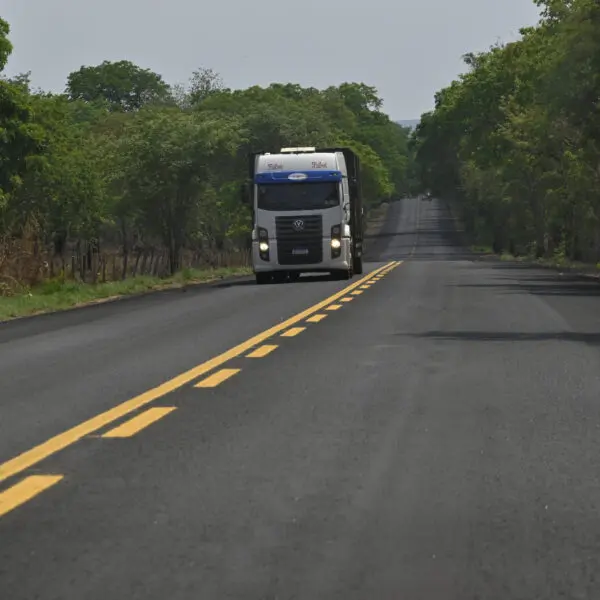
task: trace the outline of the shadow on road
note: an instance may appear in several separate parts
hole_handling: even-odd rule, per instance
[[[269,285],[282,285],[303,284],[328,281],[332,281],[333,279],[329,273],[316,273],[314,274],[305,274],[295,281],[284,281],[280,283],[274,283]],[[256,282],[254,278],[244,278],[244,279],[225,281],[211,285],[214,288],[226,288],[244,286],[257,286]]]
[[[550,271],[546,273],[540,273],[533,268],[520,265],[499,265],[491,264],[486,266],[500,272],[494,282],[461,284],[457,287],[480,289],[489,289],[499,294],[513,294],[526,293],[543,296],[600,297],[600,286],[598,280],[575,274],[561,274]]]
[[[600,332],[570,332],[566,331],[546,332],[534,332],[530,333],[518,332],[484,331],[434,331],[436,330],[419,333],[398,333],[395,335],[417,338],[424,338],[448,341],[491,342],[536,342],[553,341],[576,342],[596,345],[600,345]]]
[[[372,239],[393,238],[403,236],[413,236],[418,232],[420,234],[431,234],[436,235],[440,233],[438,229],[422,229],[416,230],[412,231],[398,232],[393,232],[373,234],[365,235],[365,239]]]

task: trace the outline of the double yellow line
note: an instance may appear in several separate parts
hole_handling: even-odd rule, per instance
[[[401,261],[393,261],[377,269],[333,295],[286,320],[258,334],[221,354],[181,374],[166,382],[118,405],[57,435],[0,465],[0,483],[20,473],[93,433],[162,397],[188,384],[246,352],[270,338],[329,306],[333,306],[336,301],[369,282],[377,280],[401,264]],[[0,516],[13,509],[16,495],[24,502],[62,479],[59,475],[33,476],[13,486],[11,496],[4,496],[8,492],[0,493]],[[118,437],[118,427],[114,435]]]

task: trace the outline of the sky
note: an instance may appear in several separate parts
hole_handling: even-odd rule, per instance
[[[193,70],[204,66],[218,71],[228,87],[237,88],[281,82],[292,82],[322,88],[348,81],[362,82],[375,87],[384,101],[384,109],[393,119],[414,119],[433,107],[435,92],[444,87],[466,69],[461,56],[470,51],[484,51],[497,42],[508,42],[519,38],[519,28],[537,23],[539,12],[532,0],[304,0],[298,3],[287,0],[25,0],[1,0],[0,16],[9,22],[14,50],[5,71],[8,76],[31,71],[32,86],[55,92],[63,92],[68,74],[82,66],[125,59],[161,74],[167,83],[185,83]]]

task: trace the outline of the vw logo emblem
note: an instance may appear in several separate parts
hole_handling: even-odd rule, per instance
[[[304,220],[298,219],[293,222],[293,227],[295,231],[299,232],[304,230],[305,226]]]

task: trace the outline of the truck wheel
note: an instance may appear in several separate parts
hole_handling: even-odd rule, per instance
[[[362,256],[358,257],[354,257],[353,260],[353,269],[354,273],[359,275],[364,273],[363,272],[363,261]]]
[[[257,285],[262,285],[270,283],[271,279],[271,277],[269,273],[257,273],[255,274],[256,280]]]

